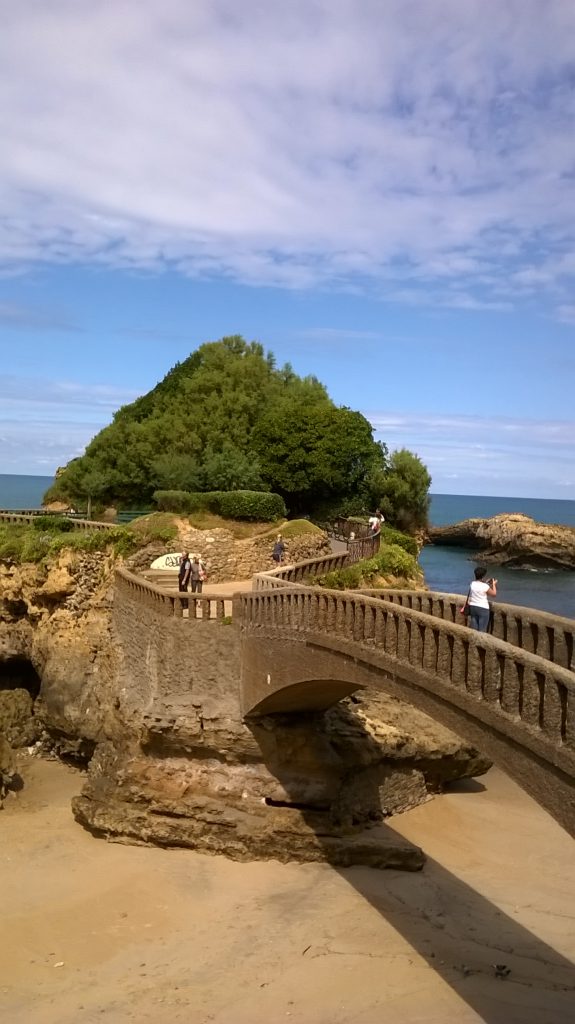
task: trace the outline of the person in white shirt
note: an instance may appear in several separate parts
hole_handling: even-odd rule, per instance
[[[485,583],[486,568],[477,567],[474,574],[475,578],[470,584],[467,600],[470,628],[483,632],[487,631],[489,625],[490,609],[488,598],[496,596],[497,592],[497,580],[492,578]]]
[[[369,519],[368,521],[372,536],[377,536],[380,532],[382,523],[385,521],[383,514],[378,509]]]

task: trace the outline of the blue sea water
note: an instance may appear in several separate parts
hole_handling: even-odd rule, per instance
[[[473,517],[487,517],[502,512],[523,512],[540,522],[557,523],[575,527],[575,501],[559,500],[450,495],[432,494],[430,520],[433,525],[445,525]],[[575,619],[575,572],[513,570],[489,566],[498,579],[498,595],[502,601],[534,607]],[[474,567],[468,550],[445,547],[428,546],[421,552],[420,559],[428,587],[433,590],[461,593],[466,592]],[[40,507],[43,495],[53,481],[52,476],[0,475],[0,509],[20,509]]]
[[[429,521],[434,525],[445,525],[474,517],[484,518],[500,513],[522,512],[541,522],[554,523],[575,527],[575,501],[561,500],[449,495],[432,495]],[[498,598],[504,602],[533,607],[575,619],[575,573],[558,570],[534,571],[504,568],[490,564],[489,572],[498,578]],[[470,550],[450,547],[428,546],[421,551],[420,559],[427,585],[433,590],[465,594],[477,562],[470,559]]]
[[[0,510],[8,510],[31,509],[40,507],[43,495],[53,482],[53,476],[41,476],[6,474],[0,474]]]

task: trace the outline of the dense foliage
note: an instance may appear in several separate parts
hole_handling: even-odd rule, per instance
[[[200,511],[209,511],[225,519],[252,520],[263,522],[273,522],[286,516],[286,506],[280,495],[268,492],[245,490],[193,492],[179,491],[154,491],[153,499],[159,510],[187,514]]]
[[[320,521],[338,514],[362,513],[380,504],[389,523],[413,528],[425,522],[429,477],[423,465],[409,452],[394,453],[390,458],[385,445],[375,442],[369,422],[358,412],[334,405],[322,384],[314,377],[299,378],[288,364],[279,370],[260,344],[235,336],[202,345],[184,361],[176,365],[153,390],[117,412],[112,423],[93,438],[82,457],[72,460],[60,474],[44,500],[62,499],[84,507],[86,503],[148,507],[154,492],[273,491],[283,499],[291,515],[305,513]]]

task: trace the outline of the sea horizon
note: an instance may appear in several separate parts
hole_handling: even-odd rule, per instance
[[[488,518],[493,515],[504,513],[524,513],[541,522],[575,526],[575,499],[546,498],[430,492],[430,508],[429,521],[431,525],[447,525],[469,518]],[[43,495],[54,482],[55,475],[27,474],[0,474],[0,509],[15,511],[20,509],[41,507]]]
[[[443,494],[431,492],[430,518],[431,525],[445,525],[474,517],[485,518],[502,512],[513,513],[523,512],[539,522],[560,524],[575,527],[575,500],[503,497],[484,495]],[[556,570],[540,571],[518,570],[492,567],[499,580],[498,596],[500,601],[533,607],[575,619],[575,572]],[[419,555],[428,589],[453,593],[465,593],[473,570],[473,559],[469,551],[450,547],[426,546]],[[0,474],[0,509],[14,510],[40,507],[42,497],[55,477],[23,474]]]

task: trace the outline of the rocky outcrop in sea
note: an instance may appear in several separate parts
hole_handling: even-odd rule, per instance
[[[519,568],[549,568],[575,570],[575,528],[537,522],[525,514],[498,514],[488,519],[472,518],[453,525],[430,527],[427,537],[430,543],[445,546],[449,545],[469,548],[479,555],[483,562]]]

